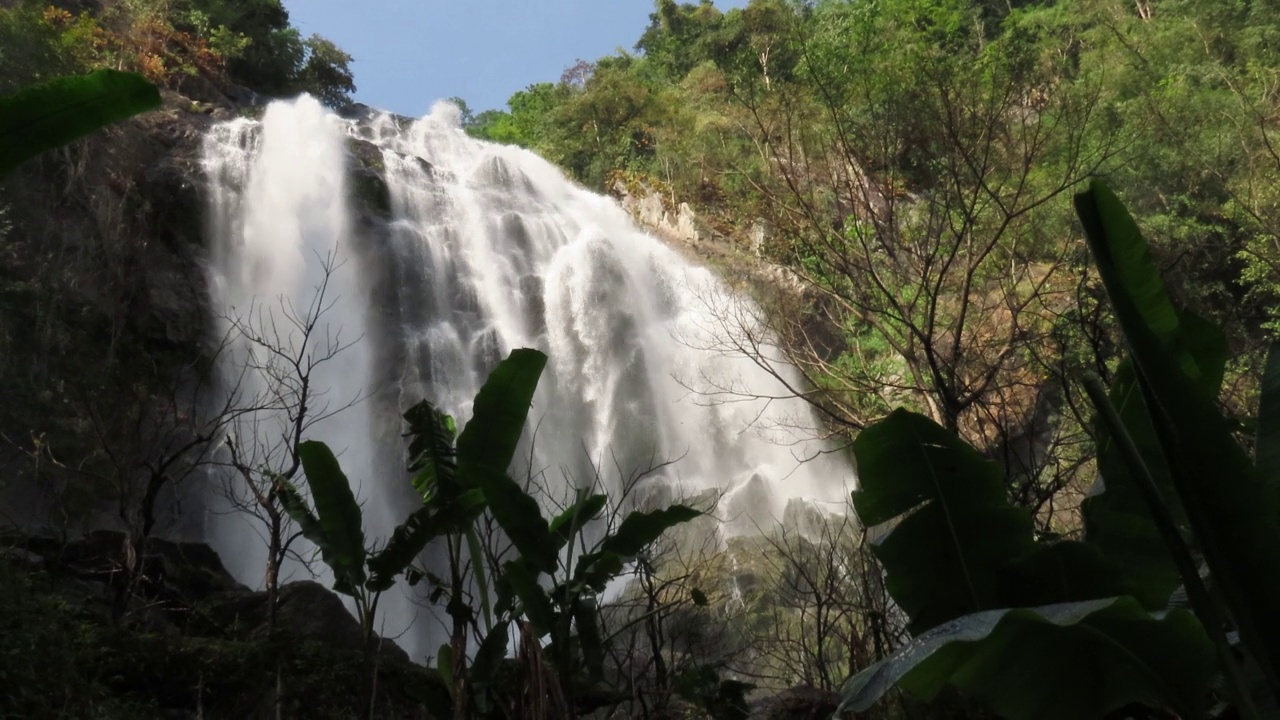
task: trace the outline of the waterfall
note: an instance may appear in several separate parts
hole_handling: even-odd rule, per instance
[[[333,446],[364,504],[367,536],[382,539],[418,502],[406,485],[399,413],[425,396],[465,424],[472,400],[490,369],[513,348],[534,346],[550,357],[530,414],[530,428],[516,477],[535,476],[551,501],[565,501],[577,487],[599,482],[618,506],[723,492],[717,511],[727,532],[751,532],[781,519],[788,501],[799,499],[842,506],[851,471],[807,432],[819,425],[804,402],[790,398],[778,380],[742,355],[717,350],[720,313],[745,303],[712,274],[638,228],[616,202],[579,188],[548,163],[526,150],[476,141],[460,130],[456,108],[443,103],[417,122],[382,114],[342,120],[305,97],[270,105],[261,121],[243,119],[216,126],[206,140],[213,292],[218,315],[234,319],[252,308],[283,314],[310,306],[325,275],[322,259],[336,257],[318,330],[325,343],[350,344],[318,370],[312,387],[323,388],[330,408],[349,407],[309,428],[307,435]],[[210,521],[210,539],[239,577],[260,584],[264,551],[235,515],[218,514]],[[399,640],[412,652],[430,653],[429,608],[404,599],[388,610],[387,635],[419,627]],[[226,375],[237,380],[247,398],[269,392],[270,375],[252,367],[257,350],[240,339],[222,359]],[[245,416],[239,441],[274,446],[288,418],[273,410]],[[387,199],[380,218],[353,212],[352,173],[376,174],[373,184]],[[743,394],[705,392],[728,387]]]

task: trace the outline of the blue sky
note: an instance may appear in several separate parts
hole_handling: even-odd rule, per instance
[[[284,0],[292,21],[306,35],[317,33],[326,36],[355,58],[356,101],[409,116],[423,116],[437,99],[460,96],[476,111],[503,107],[510,94],[534,82],[558,80],[563,70],[579,59],[592,60],[621,48],[630,50],[647,25],[654,0],[359,0]],[[716,0],[721,9],[745,5],[745,0]]]

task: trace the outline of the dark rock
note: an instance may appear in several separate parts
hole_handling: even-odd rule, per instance
[[[143,551],[139,564],[142,577],[138,592],[149,600],[187,607],[200,599],[214,594],[248,590],[230,575],[215,552],[203,543],[175,542],[159,539],[149,539]],[[7,552],[19,552],[35,557],[55,570],[91,582],[111,583],[121,574],[127,556],[126,535],[118,531],[99,530],[65,541],[52,537],[4,538],[3,542],[12,548]]]
[[[277,631],[292,643],[312,642],[337,650],[358,651],[363,648],[364,638],[359,624],[336,594],[315,581],[298,581],[281,586],[277,618]],[[203,610],[206,616],[234,639],[265,639],[268,635],[268,608],[266,591],[236,591],[211,598]],[[391,641],[382,642],[382,654],[407,663],[409,655]]]
[[[44,557],[35,553],[19,548],[0,548],[0,562],[8,563],[20,568],[30,570],[37,570],[43,567],[45,563]]]
[[[805,686],[796,686],[783,691],[774,696],[765,698],[753,704],[750,720],[827,720],[833,717],[840,704],[841,699],[838,693]]]

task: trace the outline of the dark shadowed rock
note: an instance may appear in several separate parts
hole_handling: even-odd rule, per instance
[[[750,720],[830,720],[840,705],[840,695],[833,691],[827,691],[805,686],[796,686],[770,697],[760,700],[753,705]]]
[[[299,581],[286,584],[281,588],[277,619],[279,633],[291,643],[313,642],[338,650],[360,651],[363,646],[363,634],[358,623],[335,593],[315,581]],[[207,618],[235,639],[265,639],[268,635],[267,592],[236,591],[211,598],[203,610]],[[408,655],[391,641],[382,642],[382,652],[399,660],[408,661]]]

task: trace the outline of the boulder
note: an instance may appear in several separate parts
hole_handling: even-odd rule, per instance
[[[760,700],[753,704],[750,720],[828,720],[833,717],[840,704],[841,698],[838,693],[805,686],[795,686],[770,697]]]
[[[363,647],[363,633],[358,622],[335,593],[317,582],[308,580],[288,583],[281,587],[277,617],[278,632],[291,643],[314,642],[337,650],[360,651]],[[268,608],[266,591],[242,591],[223,593],[213,597],[202,608],[207,619],[217,625],[233,639],[262,639],[268,636]],[[380,652],[397,660],[408,662],[408,655],[394,642],[384,641]]]

